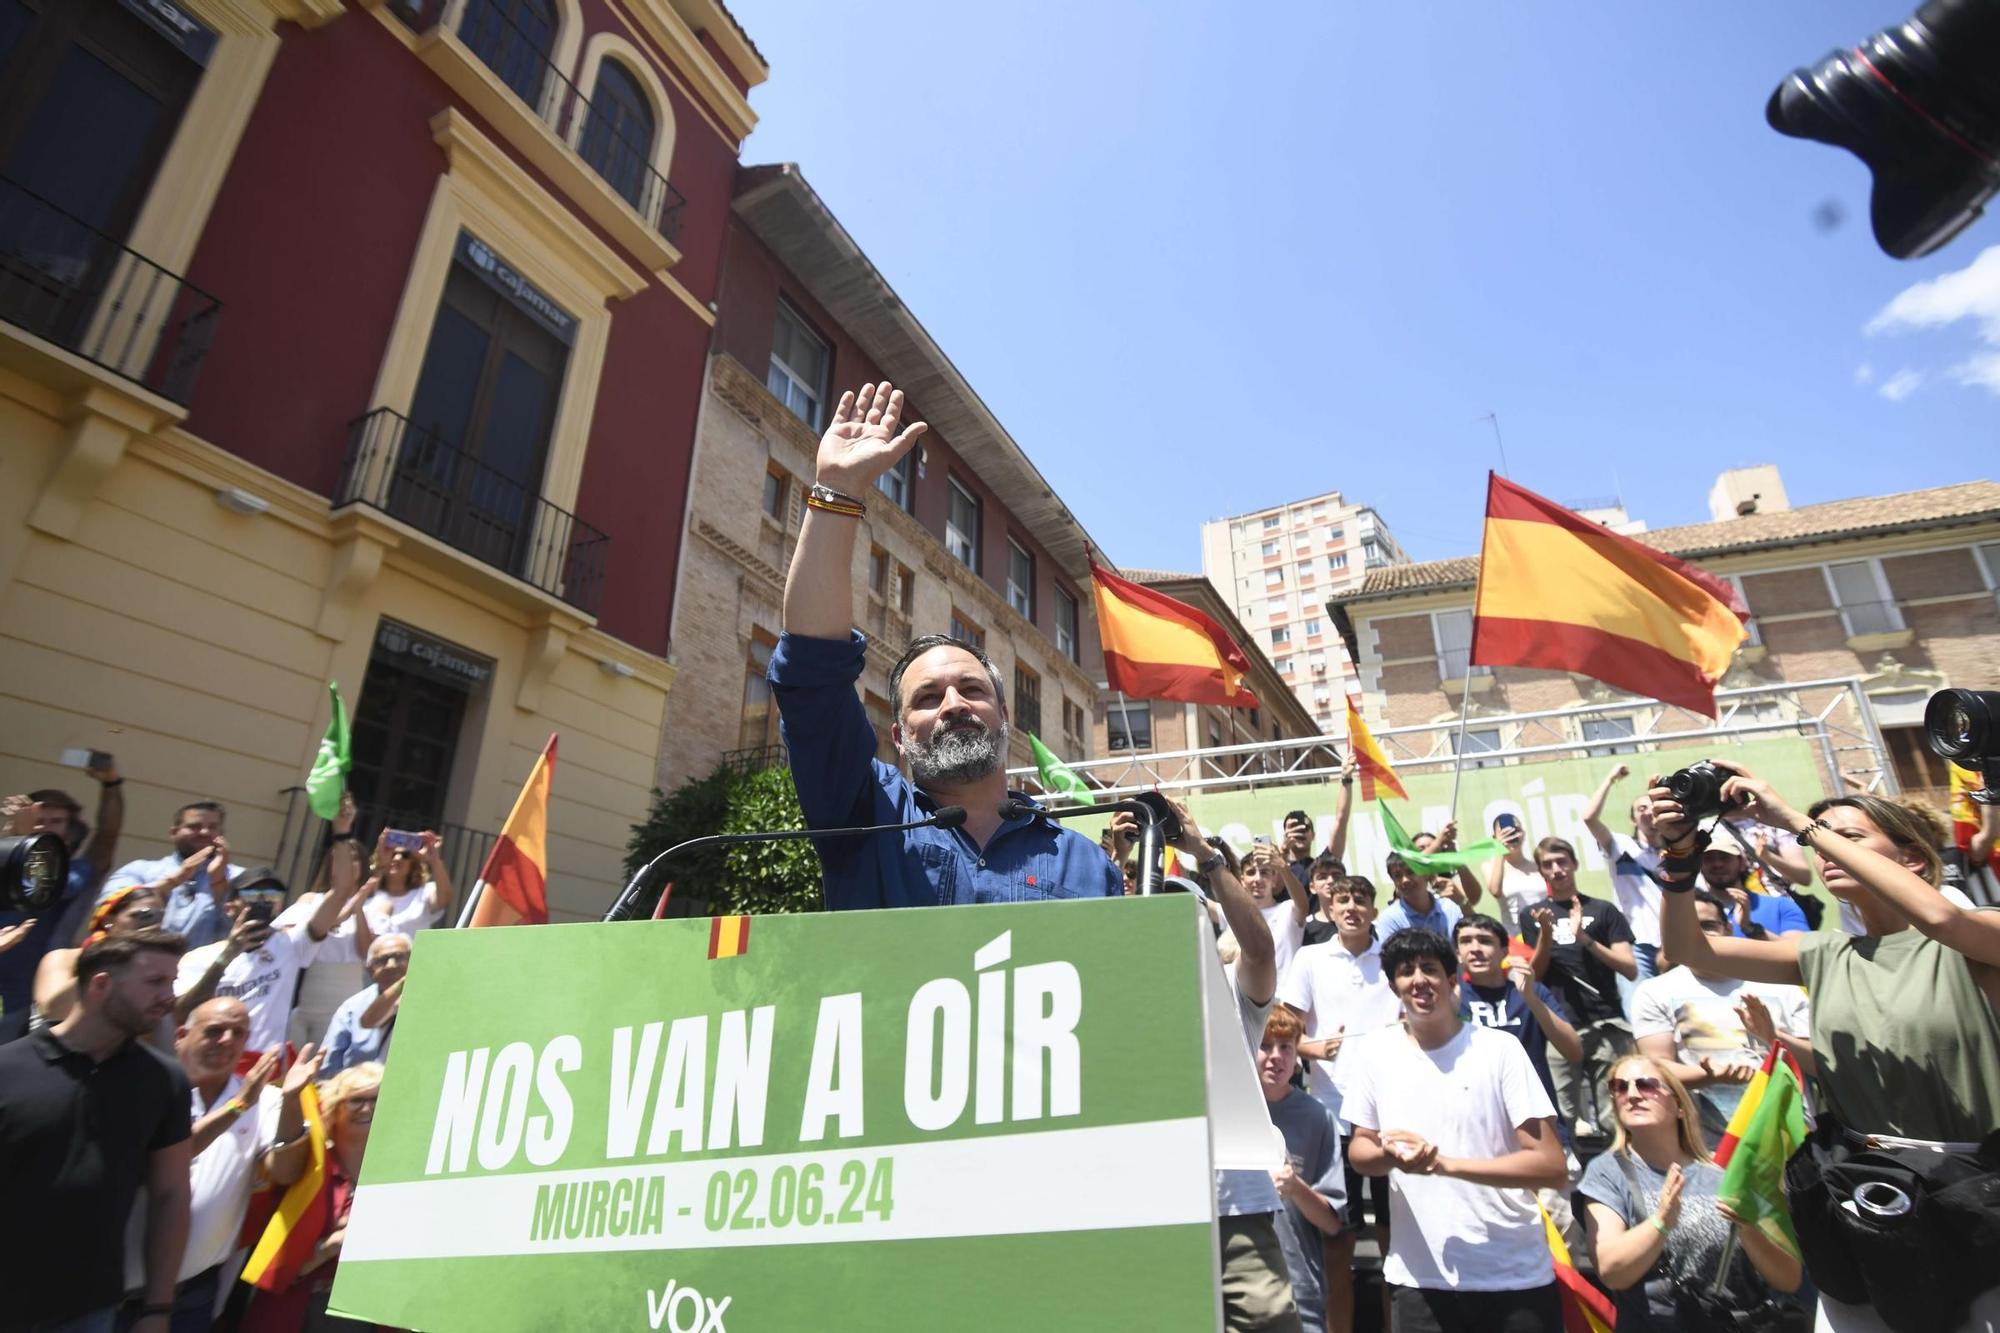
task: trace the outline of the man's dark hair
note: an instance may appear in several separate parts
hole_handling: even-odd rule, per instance
[[[1421,927],[1412,927],[1397,932],[1381,945],[1380,962],[1382,975],[1393,980],[1406,967],[1423,958],[1433,959],[1440,963],[1447,977],[1456,977],[1459,970],[1458,956],[1453,945],[1435,932]]]
[[[1574,846],[1566,840],[1558,837],[1551,836],[1542,838],[1535,847],[1537,861],[1544,854],[1554,852],[1564,854],[1574,863],[1580,865],[1581,863]]]
[[[991,681],[997,702],[1004,705],[1005,699],[1001,675],[994,663],[981,648],[949,635],[929,634],[913,639],[893,666],[889,678],[891,702],[895,717],[899,720],[905,705],[901,693],[901,686],[904,675],[910,665],[921,656],[939,647],[954,647],[971,655],[984,667]]]
[[[1386,856],[1384,864],[1386,873],[1393,877],[1398,868],[1409,869],[1403,857],[1393,852]]]
[[[184,805],[178,809],[175,818],[175,825],[184,823],[189,811],[198,810],[211,812],[220,820],[226,820],[226,810],[220,802],[213,800],[198,800]]]
[[[40,805],[64,808],[73,816],[79,815],[82,809],[81,805],[67,793],[60,789],[42,789],[26,793],[29,800]]]
[[[182,934],[150,926],[126,935],[101,937],[85,945],[79,952],[76,962],[76,975],[79,986],[84,986],[93,975],[121,971],[144,953],[163,953],[178,958],[185,954],[188,944]]]
[[[1484,914],[1471,913],[1463,916],[1453,929],[1453,942],[1466,930],[1477,930],[1491,934],[1503,948],[1510,942],[1510,933],[1498,919]]]
[[[1723,892],[1707,889],[1696,890],[1693,896],[1695,902],[1706,903],[1719,911],[1725,921],[1732,921],[1735,910],[1735,903]]]
[[[1342,860],[1327,853],[1321,853],[1312,863],[1308,873],[1308,881],[1323,874],[1329,874],[1337,877],[1346,876],[1346,868]]]
[[[1364,876],[1354,875],[1343,875],[1336,879],[1327,892],[1329,899],[1344,892],[1361,897],[1372,906],[1378,901],[1378,893],[1371,880]]]

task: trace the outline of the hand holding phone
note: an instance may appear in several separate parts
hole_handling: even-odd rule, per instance
[[[413,855],[421,853],[424,845],[423,837],[420,833],[395,829],[386,829],[382,835],[384,843],[390,850],[407,852]]]

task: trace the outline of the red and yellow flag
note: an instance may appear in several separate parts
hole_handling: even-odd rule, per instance
[[[308,1083],[299,1094],[310,1158],[302,1176],[287,1188],[261,1233],[240,1276],[241,1280],[267,1292],[287,1291],[331,1224],[326,1167],[326,1136],[315,1085]]]
[[[1215,621],[1196,608],[1111,573],[1093,562],[1091,566],[1099,632],[1109,687],[1133,697],[1248,708],[1259,706],[1258,698],[1243,683],[1251,667],[1246,654]]]
[[[1575,1268],[1563,1237],[1547,1210],[1539,1205],[1557,1281],[1564,1333],[1609,1333],[1617,1327],[1616,1309],[1610,1299]]]
[[[747,915],[712,918],[708,958],[712,960],[740,956],[747,951],[751,920]]]
[[[1725,581],[1591,521],[1491,473],[1470,657],[1472,664],[1521,666],[1577,672],[1627,691],[1715,716],[1714,688],[1744,637],[1747,612],[1734,588]]]
[[[1350,750],[1359,770],[1362,800],[1369,801],[1377,800],[1377,789],[1385,790],[1404,800],[1408,799],[1407,792],[1349,695],[1347,702],[1347,727]]]
[[[547,810],[557,749],[557,737],[552,734],[530,773],[473,889],[477,896],[471,922],[474,927],[521,924],[546,924],[549,919],[546,897],[547,867]]]

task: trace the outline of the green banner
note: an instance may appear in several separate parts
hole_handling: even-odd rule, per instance
[[[1215,1042],[1234,1043],[1225,1100],[1241,1108],[1250,1063],[1204,928],[1186,896],[1149,899],[421,933],[332,1298],[337,1312],[413,1329],[660,1329],[728,1333],[815,1328],[1215,1329],[1219,1322],[1211,1160],[1228,1162],[1210,1119]],[[1267,1118],[1255,1142],[1272,1152]]]

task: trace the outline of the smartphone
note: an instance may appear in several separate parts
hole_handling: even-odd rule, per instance
[[[65,766],[86,769],[103,769],[109,767],[111,760],[110,753],[82,748],[67,748],[61,754],[60,763]]]
[[[283,906],[283,894],[268,890],[248,890],[239,895],[245,904],[245,915],[254,922],[268,926]]]
[[[385,844],[393,851],[404,851],[416,854],[422,850],[423,840],[419,833],[393,829],[387,829],[383,836]]]
[[[1253,844],[1271,845],[1271,839],[1266,836],[1260,835],[1256,835],[1252,837]]]
[[[1518,817],[1510,813],[1502,813],[1495,818],[1494,822],[1496,827],[1507,830],[1515,830],[1521,828],[1521,822]]]

